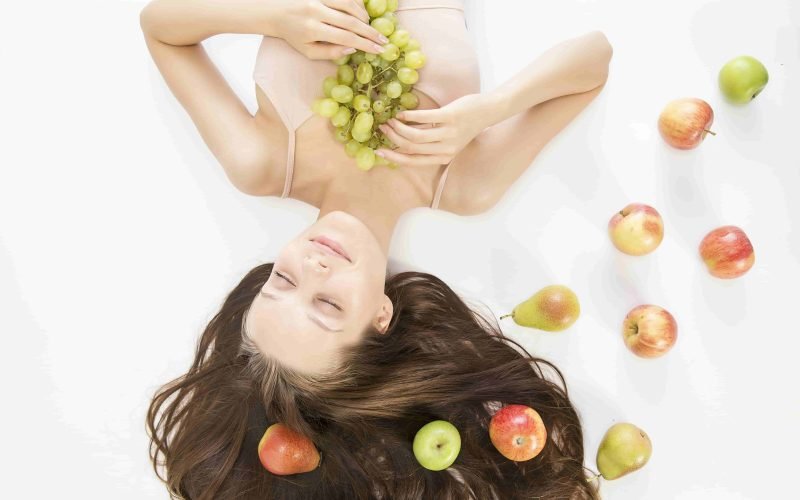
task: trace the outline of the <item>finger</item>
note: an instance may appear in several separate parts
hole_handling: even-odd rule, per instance
[[[346,51],[351,48],[324,42],[314,42],[306,44],[308,48],[305,55],[308,59],[317,60],[330,60],[337,59],[348,53]]]
[[[446,138],[446,132],[443,127],[431,127],[421,128],[410,126],[399,120],[394,119],[390,119],[387,123],[400,135],[417,144],[425,143],[438,142]]]
[[[334,9],[326,9],[322,17],[322,21],[328,24],[347,30],[379,44],[388,43],[388,40],[380,33],[366,22],[347,13],[344,13]]]
[[[349,31],[326,24],[321,24],[319,40],[326,42],[359,49],[365,52],[380,54],[384,49],[378,44]]]
[[[428,123],[444,123],[448,121],[439,107],[438,109],[416,110],[405,110],[397,114],[396,118],[407,122]]]
[[[398,146],[399,152],[413,154],[441,154],[443,153],[442,149],[443,147],[442,143],[424,143],[420,144],[410,141],[399,134],[389,126],[383,124],[378,127],[394,144]]]
[[[363,23],[368,24],[369,22],[369,16],[364,5],[364,1],[354,0],[323,0],[323,4],[333,9],[348,13],[362,21]]]
[[[449,163],[450,159],[447,157],[439,155],[409,155],[385,149],[378,149],[375,154],[380,153],[384,158],[401,166],[415,167],[436,166]]]
[[[396,151],[403,153],[420,154],[434,154],[441,153],[441,143],[432,143],[418,144],[410,141],[399,134],[391,127],[384,123],[384,124],[377,128],[387,136],[397,147]]]

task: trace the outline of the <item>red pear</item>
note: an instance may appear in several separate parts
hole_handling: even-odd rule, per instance
[[[258,445],[258,454],[262,465],[269,471],[277,475],[286,475],[309,472],[315,469],[320,464],[320,455],[313,442],[305,436],[280,423],[274,423],[268,427]]]

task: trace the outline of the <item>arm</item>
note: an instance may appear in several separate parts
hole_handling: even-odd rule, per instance
[[[398,149],[394,151],[381,147],[379,154],[396,163],[409,166],[438,165],[448,163],[494,126],[508,121],[523,112],[527,112],[546,102],[565,96],[587,92],[605,82],[612,53],[611,45],[601,31],[593,31],[580,36],[564,41],[552,47],[535,59],[522,71],[514,77],[490,92],[465,95],[438,109],[403,111],[381,128]],[[438,124],[432,128],[421,128],[410,126],[403,122],[415,122],[423,124]]]
[[[281,37],[309,59],[333,59],[341,56],[344,49],[352,47],[375,53],[380,51],[381,34],[363,21],[369,19],[361,0],[153,0],[141,11],[140,22],[147,46],[153,59],[171,91],[188,113],[208,147],[223,167],[229,179],[240,191],[255,195],[278,194],[283,184],[284,170],[283,158],[275,159],[270,144],[267,123],[262,113],[252,115],[233,91],[208,56],[201,43],[205,38],[224,33],[253,34]]]
[[[270,164],[272,160],[263,123],[249,112],[210,59],[200,42],[213,35],[223,33],[257,33],[265,28],[269,29],[269,21],[264,19],[256,7],[258,0],[154,0],[141,11],[140,22],[147,46],[155,63],[171,91],[189,115],[206,144],[222,166],[231,182],[243,192],[256,195],[275,194],[282,182],[281,174]]]
[[[483,101],[474,115],[480,117],[484,128],[490,127],[538,104],[562,96],[581,93],[594,89],[606,81],[613,50],[605,35],[600,31],[592,31],[583,35],[563,41],[544,52],[514,77],[483,96]]]

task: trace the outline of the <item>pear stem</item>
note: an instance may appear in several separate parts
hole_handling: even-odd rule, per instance
[[[715,136],[716,134],[716,133],[710,130],[704,129],[704,131],[711,134]]]
[[[592,477],[588,479],[587,478],[587,482],[590,482],[595,480],[601,476],[603,475],[600,473],[598,473]]]
[[[500,316],[500,318],[498,319],[502,320],[509,317],[512,317],[513,313],[509,313],[511,314],[507,314]]]

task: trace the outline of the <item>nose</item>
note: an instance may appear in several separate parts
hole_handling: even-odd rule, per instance
[[[324,273],[329,271],[330,267],[329,263],[325,255],[319,254],[315,254],[313,255],[306,255],[304,258],[304,265],[311,271],[320,272]]]

